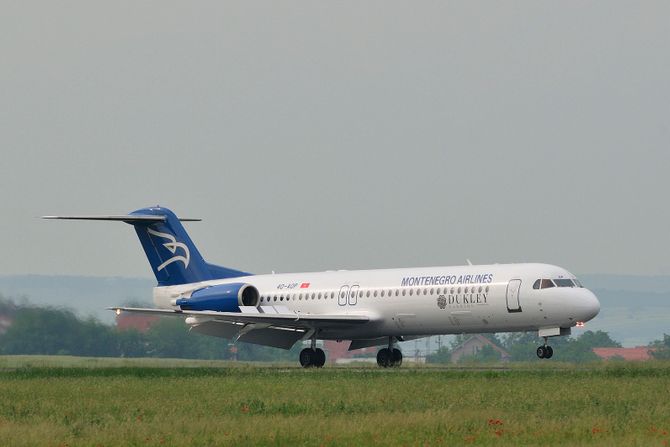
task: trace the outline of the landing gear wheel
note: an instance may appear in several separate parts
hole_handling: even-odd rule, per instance
[[[307,368],[312,367],[316,358],[316,352],[310,348],[306,348],[300,351],[299,358],[300,363],[303,368]],[[325,354],[324,359],[325,361]]]
[[[392,365],[390,366],[396,367],[400,367],[402,364],[403,358],[402,354],[400,350],[396,348],[395,347],[392,351]]]
[[[325,365],[326,357],[325,353],[322,349],[318,348],[314,351],[313,356],[313,366],[320,368],[324,366]]]
[[[392,352],[387,348],[383,348],[378,352],[377,356],[377,360],[378,366],[385,368],[391,366],[392,362]]]
[[[553,348],[550,346],[545,346],[545,354],[544,358],[548,359],[552,357],[553,355]]]
[[[545,346],[541,346],[537,348],[536,353],[538,357],[539,358],[541,359],[546,358],[547,352]]]

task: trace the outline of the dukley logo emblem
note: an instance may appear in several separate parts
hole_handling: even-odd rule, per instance
[[[182,249],[185,255],[175,255],[164,262],[157,267],[157,271],[160,271],[170,264],[178,261],[184,263],[184,268],[188,267],[190,259],[190,252],[188,247],[183,243],[177,242],[175,237],[172,234],[160,232],[149,228],[147,230],[150,235],[156,236],[170,241],[163,243],[163,246],[173,254],[176,254],[178,248]]]

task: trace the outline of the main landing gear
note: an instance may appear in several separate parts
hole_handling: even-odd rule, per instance
[[[552,347],[547,345],[547,337],[543,337],[544,339],[544,345],[537,348],[536,353],[539,359],[548,359],[552,357],[553,355],[553,349]]]
[[[322,349],[318,348],[315,349],[311,348],[304,348],[300,353],[299,357],[300,363],[303,368],[315,367],[320,368],[324,366],[326,358],[325,353]]]
[[[315,367],[320,368],[324,366],[326,358],[325,353],[322,349],[316,347],[316,334],[314,334],[311,339],[311,347],[303,349],[300,353],[299,356],[300,363],[303,368]]]
[[[400,350],[392,347],[393,338],[389,336],[389,346],[380,350],[377,355],[377,362],[378,366],[385,368],[392,367],[400,367],[402,364],[403,357]]]

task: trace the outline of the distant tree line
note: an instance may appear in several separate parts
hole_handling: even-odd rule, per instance
[[[592,350],[596,347],[621,347],[621,344],[612,339],[606,331],[586,331],[578,337],[556,337],[550,339],[550,344],[554,349],[553,359],[560,361],[581,363],[600,360]],[[518,332],[501,335],[497,334],[481,334],[497,346],[510,353],[510,361],[539,361],[536,355],[536,348],[544,341],[538,337],[537,332]],[[428,356],[427,363],[450,363],[453,350],[459,346],[469,338],[470,334],[458,334],[449,346],[443,346],[435,353]],[[490,346],[485,346],[474,355],[461,357],[459,362],[468,363],[482,363],[500,361],[500,354]]]
[[[248,361],[295,361],[302,346],[298,343],[289,351],[237,342],[233,351],[230,340],[189,332],[188,327],[181,318],[164,317],[143,333],[133,329],[121,330],[92,318],[78,318],[72,310],[57,308],[36,306],[24,303],[19,304],[0,296],[0,315],[12,320],[8,327],[0,326],[0,355],[59,355],[117,357],[154,357],[200,359],[234,359]],[[595,347],[622,347],[606,331],[586,331],[578,337],[557,337],[549,340],[554,350],[553,359],[570,362],[586,362],[599,360],[592,350]],[[535,352],[541,341],[536,332],[521,332],[502,335],[494,334],[481,334],[493,343],[507,351],[512,361],[538,361]],[[442,347],[426,358],[429,363],[450,363],[452,351],[469,338],[469,334],[461,334],[456,336],[450,345]],[[495,362],[500,360],[500,354],[490,346],[485,346],[474,355],[462,357],[460,361],[471,363]],[[652,356],[658,359],[670,359],[670,335],[664,334],[663,339],[654,341],[650,346]]]
[[[654,349],[650,352],[652,356],[657,359],[670,359],[670,335],[664,333],[663,340],[655,340],[650,346]]]
[[[189,332],[188,327],[181,318],[165,317],[151,326],[145,334],[133,329],[119,330],[113,326],[102,323],[94,318],[78,318],[72,310],[23,304],[17,305],[11,300],[0,297],[0,314],[11,319],[11,323],[4,333],[0,334],[0,355],[63,355],[109,357],[156,357],[198,359],[233,359],[253,361],[295,361],[300,345],[289,351],[243,343],[235,343],[235,349],[231,349],[231,341],[225,339]]]

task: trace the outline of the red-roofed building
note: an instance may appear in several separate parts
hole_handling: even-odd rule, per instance
[[[644,361],[652,359],[651,352],[655,349],[643,346],[639,346],[634,348],[593,348],[593,352],[600,358],[606,360],[614,358],[621,358],[627,361]]]
[[[477,355],[482,348],[489,346],[500,355],[500,360],[504,362],[510,361],[510,354],[487,338],[480,334],[475,334],[471,336],[461,344],[453,349],[451,355],[451,362],[456,363],[463,358]]]
[[[339,342],[331,340],[325,340],[323,343],[323,348],[326,352],[328,361],[334,363],[339,359],[349,359],[363,356],[376,358],[377,348],[364,348],[350,352],[348,349],[350,342],[346,341]]]
[[[152,325],[159,320],[160,317],[151,315],[134,314],[130,312],[123,312],[116,316],[116,324],[118,329],[123,330],[134,329],[142,333],[146,333]]]

